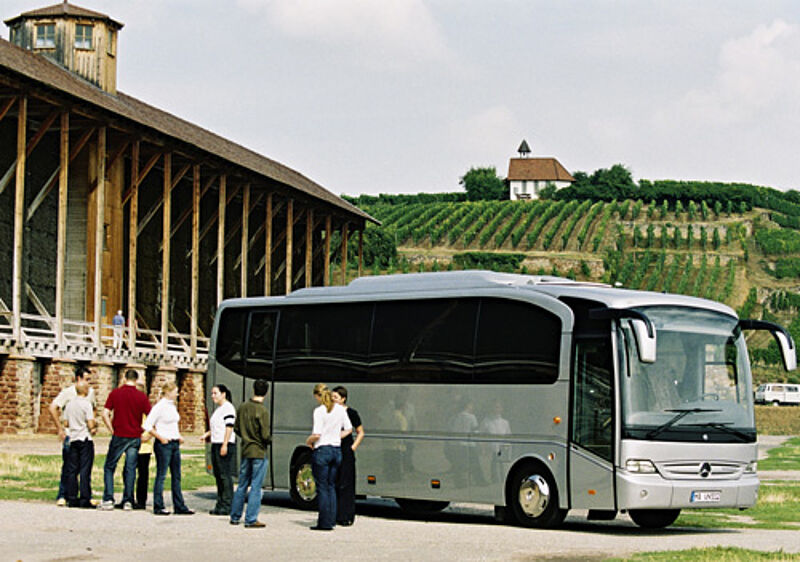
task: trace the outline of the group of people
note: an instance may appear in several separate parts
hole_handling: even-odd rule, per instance
[[[98,427],[94,414],[94,393],[87,380],[90,371],[78,366],[73,385],[62,390],[49,408],[62,442],[63,465],[57,503],[74,507],[97,507],[103,510],[124,509],[145,509],[149,476],[150,454],[156,453],[156,475],[153,491],[153,514],[168,515],[163,496],[166,473],[170,473],[173,512],[179,515],[194,515],[182,496],[180,446],[184,441],[179,429],[180,416],[176,404],[179,388],[169,381],[161,387],[161,399],[152,407],[136,370],[126,370],[124,383],[109,394],[102,412],[102,421],[112,433],[104,466],[104,488],[102,502],[92,501],[91,474],[95,451],[92,438]],[[271,441],[270,418],[265,403],[270,383],[261,379],[254,381],[252,398],[234,409],[230,390],[223,383],[213,387],[211,397],[216,407],[209,421],[209,430],[200,437],[203,442],[210,441],[212,467],[217,489],[217,502],[209,514],[229,517],[231,525],[239,525],[243,515],[245,528],[262,528],[266,525],[258,520],[263,482],[268,468],[267,450]],[[324,384],[316,384],[312,393],[320,405],[313,411],[313,426],[305,444],[312,450],[312,469],[318,497],[319,517],[312,530],[328,531],[335,527],[352,525],[355,518],[355,454],[365,435],[359,412],[347,406],[347,388],[339,386],[331,390]],[[122,502],[114,503],[114,472],[124,453]],[[233,479],[237,455],[237,438],[242,449],[237,489],[233,492]]]
[[[253,383],[253,396],[234,410],[229,389],[223,383],[213,387],[211,396],[216,408],[210,419],[210,429],[200,439],[210,440],[212,467],[217,487],[217,502],[210,515],[228,515],[232,525],[239,525],[244,514],[244,528],[262,528],[266,525],[258,519],[261,502],[261,490],[268,466],[267,450],[271,440],[269,413],[264,403],[269,389],[269,382],[258,379]],[[340,386],[331,391],[322,383],[314,387],[313,395],[321,405],[314,410],[312,433],[305,442],[312,451],[312,468],[318,496],[319,518],[311,530],[332,530],[335,525],[348,526],[353,524],[355,517],[355,452],[365,435],[359,415],[355,410],[346,406],[347,390]],[[232,492],[237,436],[241,443],[241,462],[236,491]],[[244,511],[245,499],[248,506]]]
[[[179,430],[180,417],[176,405],[178,390],[174,383],[168,382],[161,387],[161,399],[152,407],[136,370],[127,370],[124,375],[124,383],[109,394],[102,412],[102,421],[112,434],[103,468],[104,486],[102,502],[92,500],[91,475],[95,451],[92,437],[96,432],[98,425],[94,415],[94,393],[88,383],[89,370],[81,366],[76,371],[74,384],[62,390],[50,406],[49,411],[58,429],[58,435],[62,442],[62,454],[63,462],[57,504],[73,507],[97,507],[102,510],[122,509],[128,511],[135,509],[145,509],[148,484],[151,451],[156,455],[156,477],[153,490],[153,512],[157,515],[170,515],[164,504],[163,491],[167,470],[170,474],[173,510],[176,514],[189,515],[195,513],[184,503],[181,488],[180,444],[184,441]],[[114,502],[114,472],[124,453],[123,494],[120,504]]]

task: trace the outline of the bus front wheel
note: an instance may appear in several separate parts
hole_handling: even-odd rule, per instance
[[[680,509],[631,509],[628,514],[637,526],[647,529],[655,529],[667,527],[673,523],[678,517],[680,513]]]
[[[294,459],[290,467],[289,486],[291,500],[298,507],[305,510],[313,510],[317,509],[317,495],[315,483],[312,472],[311,450],[305,450],[298,453]]]
[[[508,489],[508,504],[515,519],[522,526],[534,528],[551,528],[560,525],[566,516],[567,510],[559,507],[557,486],[550,472],[539,463],[530,463],[522,466],[515,470],[510,477]]]

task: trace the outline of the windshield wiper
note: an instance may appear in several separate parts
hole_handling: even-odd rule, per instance
[[[702,423],[685,424],[694,427],[708,427],[718,429],[736,436],[743,440],[745,442],[749,442],[752,438],[752,436],[731,427],[732,422],[706,422]]]
[[[693,408],[689,409],[666,409],[665,412],[676,412],[678,414],[663,424],[652,430],[646,434],[646,439],[651,439],[661,434],[662,432],[671,427],[689,414],[717,412],[723,411],[720,409],[698,408]]]

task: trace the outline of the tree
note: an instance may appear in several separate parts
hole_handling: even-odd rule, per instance
[[[483,200],[500,200],[508,198],[508,191],[503,179],[498,176],[495,167],[487,167],[483,168],[471,168],[464,176],[460,178],[459,184],[462,185],[467,193],[467,198],[472,201]]]

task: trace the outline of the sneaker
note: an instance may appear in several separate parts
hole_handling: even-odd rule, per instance
[[[97,499],[90,499],[89,502],[92,507],[97,507],[99,504],[100,506],[101,501]]]
[[[64,507],[68,504],[67,503],[65,498],[58,498],[56,502],[56,506],[60,507]]]
[[[107,501],[103,501],[97,506],[97,510],[98,509],[106,511],[112,511],[114,508],[114,504],[113,500],[105,500]]]
[[[138,503],[133,505],[133,509],[136,510],[145,510],[146,508],[146,504],[142,503],[143,504],[138,504]]]
[[[123,505],[122,509],[125,511],[131,511],[133,508],[133,506],[131,502],[124,502]]]
[[[252,523],[245,523],[244,527],[247,528],[262,528],[266,527],[265,523],[258,521],[256,521]]]
[[[230,520],[230,525],[239,525],[240,523],[240,521],[238,520]]]

